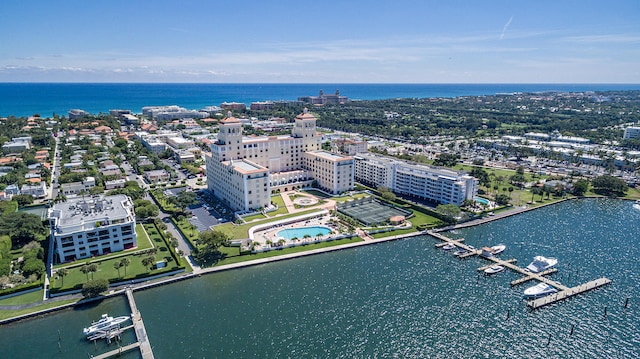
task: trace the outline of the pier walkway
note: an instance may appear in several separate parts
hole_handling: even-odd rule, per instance
[[[515,259],[503,260],[495,256],[479,256],[492,262],[489,266],[484,266],[477,269],[483,270],[490,266],[496,265],[500,265],[525,276],[512,282],[512,286],[532,280],[536,280],[550,285],[559,290],[557,293],[536,299],[527,301],[527,305],[533,309],[536,309],[571,297],[585,292],[611,283],[610,279],[604,277],[570,288],[554,280],[545,277],[545,275],[557,272],[557,268],[552,268],[540,273],[535,273],[527,271],[525,269],[515,265]],[[436,244],[437,248],[448,243],[452,244],[467,251],[469,251],[463,255],[457,257],[462,258],[474,255],[478,255],[482,252],[461,242],[462,240],[451,239],[437,232],[431,231],[426,232],[433,237],[439,239],[444,242]]]
[[[139,347],[140,343],[136,342],[134,343],[120,347],[111,351],[95,356],[91,356],[92,359],[104,359],[121,354]]]
[[[136,305],[131,288],[127,288],[125,292],[132,313],[131,316],[135,332],[139,346],[141,355],[143,359],[153,359],[154,357],[150,343],[148,339],[145,327],[140,313]]]

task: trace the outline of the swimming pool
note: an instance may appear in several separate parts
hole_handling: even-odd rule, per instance
[[[323,236],[332,232],[328,227],[320,226],[312,226],[308,227],[293,228],[285,229],[277,232],[277,237],[280,237],[291,240],[292,238],[303,239],[307,235],[311,237],[315,237],[319,234]]]
[[[483,198],[477,197],[475,197],[474,200],[475,201],[479,203],[481,203],[485,205],[489,205],[489,200]]]

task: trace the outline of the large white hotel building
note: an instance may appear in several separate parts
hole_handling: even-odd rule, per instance
[[[226,204],[236,211],[249,211],[265,207],[270,204],[271,190],[279,188],[287,190],[309,185],[315,181],[318,188],[332,194],[336,194],[353,189],[354,181],[354,157],[339,155],[321,150],[321,139],[316,132],[316,118],[305,109],[304,113],[296,116],[291,135],[242,137],[242,123],[230,114],[220,122],[217,142],[211,144],[211,156],[206,156],[207,180],[208,189]]]
[[[355,156],[355,180],[374,187],[387,187],[397,194],[411,196],[444,204],[462,205],[465,200],[473,200],[477,194],[478,182],[474,177],[462,172],[456,172],[451,170],[420,165],[415,165],[394,159],[378,155],[361,153]]]
[[[113,195],[115,196],[79,198],[56,204],[50,211],[51,236],[55,244],[55,252],[59,258],[60,262],[70,261],[100,255],[132,248],[137,246],[137,241],[135,229],[136,221],[132,202],[130,198],[124,195]]]

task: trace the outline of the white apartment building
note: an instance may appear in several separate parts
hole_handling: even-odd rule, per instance
[[[428,200],[432,200],[442,204],[451,204],[462,205],[465,199],[472,200],[477,194],[478,180],[464,173],[451,170],[420,165],[414,165],[401,161],[378,155],[368,154],[361,154],[356,156],[355,167],[355,176],[356,180],[375,187],[385,186],[398,194],[412,196]]]
[[[635,127],[631,126],[633,127],[627,127],[624,132],[623,139],[631,139],[635,138],[640,137],[640,127]]]
[[[55,204],[50,211],[50,223],[52,232],[51,236],[55,246],[55,252],[58,256],[60,263],[118,251],[136,247],[137,243],[135,228],[135,216],[131,199],[124,195],[104,196],[72,200]]]
[[[331,194],[338,194],[353,189],[354,173],[354,161],[353,157],[341,155],[324,151],[311,151],[304,154],[303,158],[304,160],[303,167],[308,170],[311,178],[315,179],[319,188]]]
[[[320,136],[316,134],[316,118],[306,111],[296,117],[291,135],[246,137],[242,137],[242,122],[230,115],[219,123],[218,140],[211,144],[211,156],[206,157],[207,178],[209,190],[236,211],[247,211],[264,207],[270,204],[271,187],[281,187],[285,190],[296,186],[307,185],[315,179],[321,187],[333,193],[337,193],[353,188],[353,161],[352,157],[330,154],[321,150]],[[350,171],[351,179],[345,173]],[[332,183],[334,179],[340,183]],[[238,182],[241,177],[243,182]]]

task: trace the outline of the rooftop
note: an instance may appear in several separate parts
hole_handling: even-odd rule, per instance
[[[51,218],[56,218],[56,233],[67,233],[99,227],[96,223],[113,221],[120,219],[126,219],[133,215],[131,202],[127,196],[123,195],[116,195],[112,196],[87,197],[60,203],[54,205],[51,211]]]

